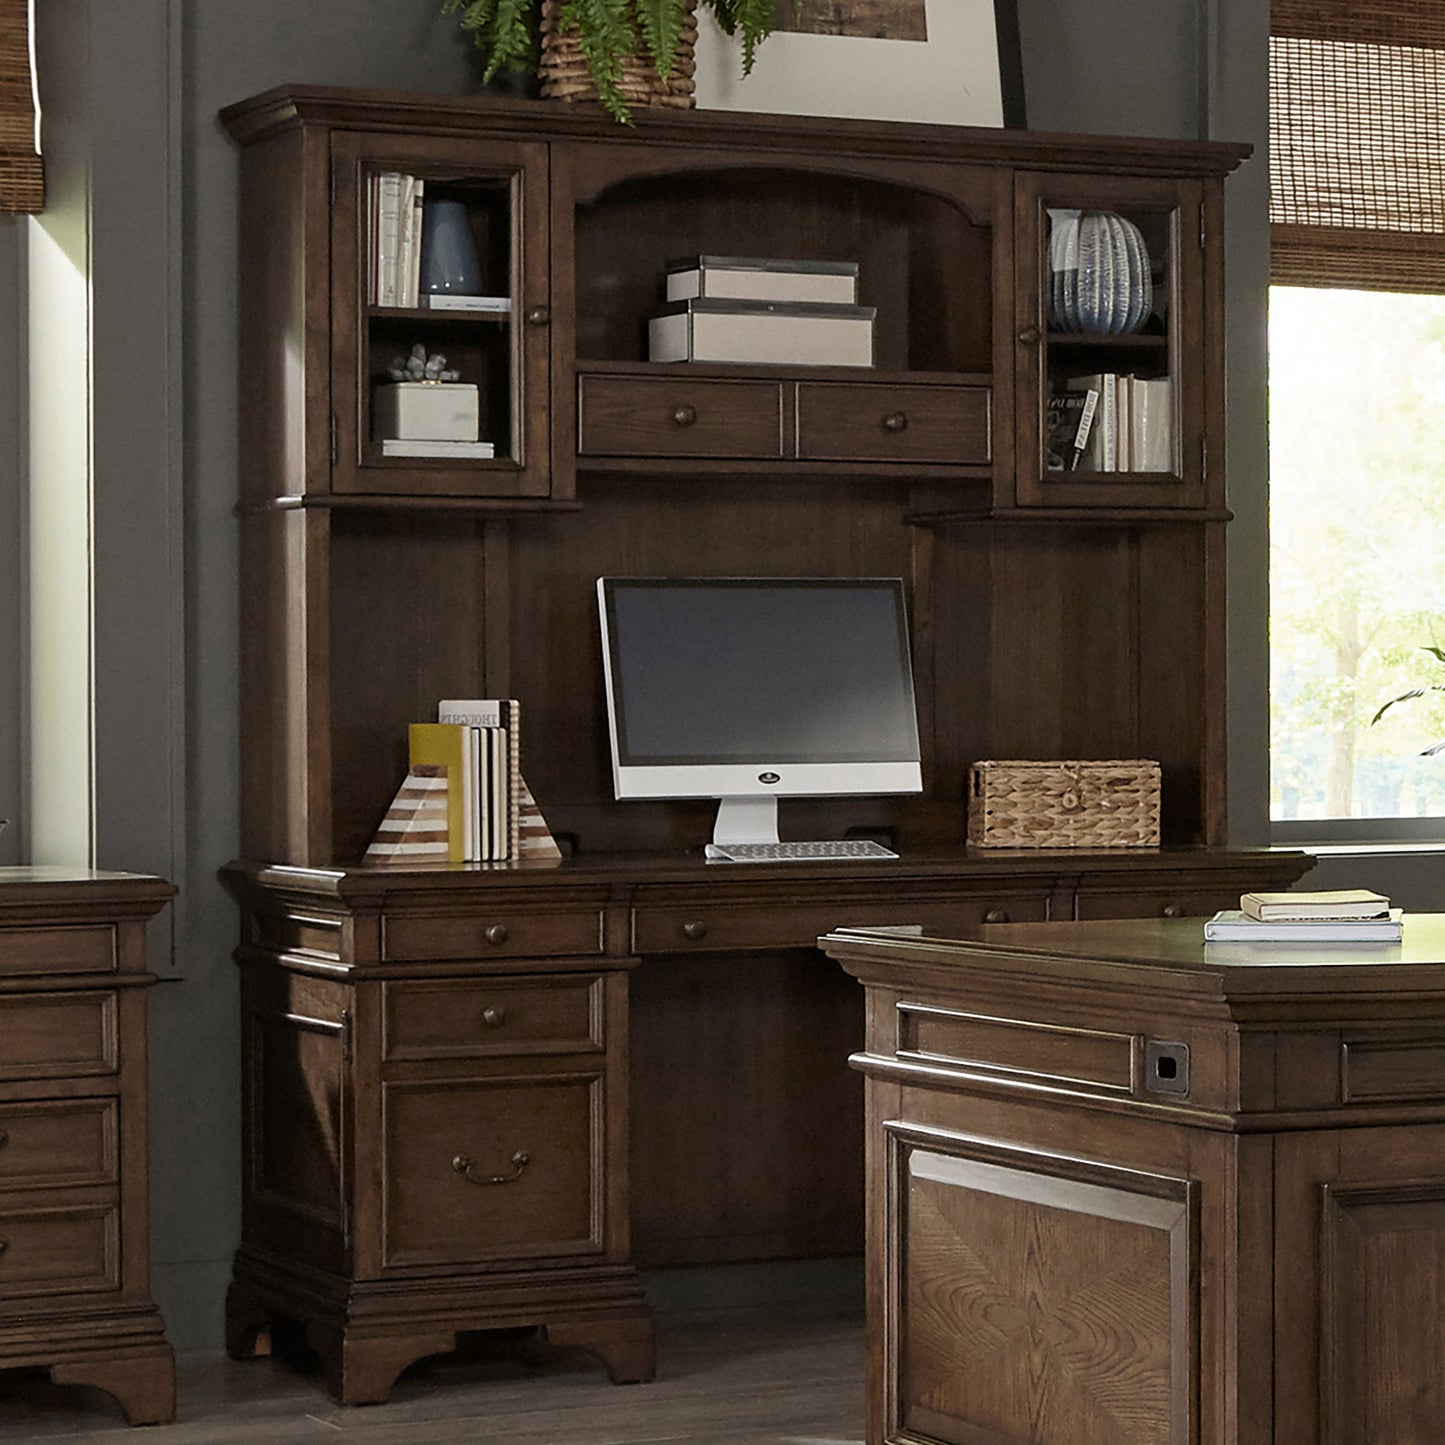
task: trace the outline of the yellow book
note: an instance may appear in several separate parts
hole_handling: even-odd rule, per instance
[[[468,857],[468,810],[470,802],[466,785],[471,749],[470,729],[459,724],[414,723],[409,725],[409,766],[431,765],[445,767],[447,784],[448,849],[450,862],[465,862]]]

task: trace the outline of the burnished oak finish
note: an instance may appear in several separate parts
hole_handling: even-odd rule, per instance
[[[149,1283],[146,1039],[146,923],[175,893],[173,886],[157,878],[61,868],[0,868],[0,1368],[44,1366],[56,1382],[92,1384],[114,1395],[132,1424],[164,1423],[174,1416],[174,1361]]]
[[[1023,924],[957,931],[836,931],[822,943],[867,988],[868,1042],[854,1059],[868,1090],[869,1445],[898,1441],[1111,1445],[1140,1441],[1235,1445],[1437,1441],[1445,1381],[1438,1324],[1445,1306],[1445,915],[1407,917],[1404,945],[1204,945],[1201,919]]]

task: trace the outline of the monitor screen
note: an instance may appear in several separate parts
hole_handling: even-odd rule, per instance
[[[721,797],[751,794],[906,792],[920,789],[919,753],[902,581],[898,579],[606,579],[598,581],[617,797]]]

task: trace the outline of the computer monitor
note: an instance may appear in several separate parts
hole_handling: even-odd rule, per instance
[[[922,779],[903,585],[898,578],[600,578],[598,587],[615,796],[619,799],[719,798],[714,844],[776,842],[778,796],[889,794],[922,791]]]

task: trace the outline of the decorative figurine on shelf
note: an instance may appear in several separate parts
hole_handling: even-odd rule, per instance
[[[396,382],[454,382],[459,380],[460,374],[459,370],[446,368],[447,359],[443,353],[428,354],[422,343],[414,345],[409,355],[395,357],[388,369],[389,376]]]

